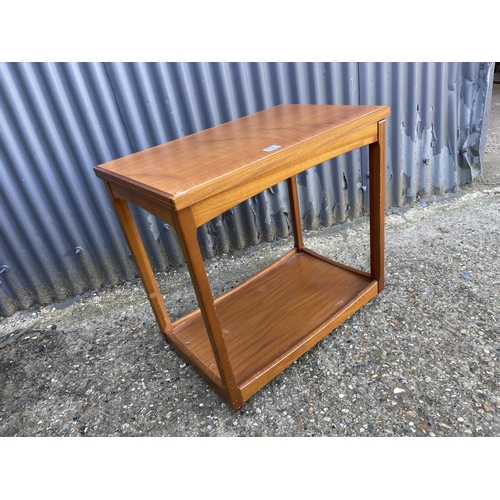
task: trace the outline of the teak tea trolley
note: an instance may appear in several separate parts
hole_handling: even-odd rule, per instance
[[[284,104],[97,166],[94,173],[104,181],[164,338],[219,392],[235,410],[293,362],[382,290],[384,285],[385,135],[385,119],[391,114],[388,106],[326,105],[290,105]],[[339,264],[304,247],[296,179],[296,174],[334,157],[369,144],[370,256],[370,274]],[[288,186],[295,247],[282,258],[246,281],[214,300],[197,239],[197,228],[230,208],[284,180]],[[170,225],[177,233],[200,307],[176,321],[171,322],[129,207],[129,202],[141,207]]]

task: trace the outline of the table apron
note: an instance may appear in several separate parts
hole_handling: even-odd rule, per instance
[[[154,215],[159,219],[173,227],[176,228],[175,209],[171,204],[165,201],[149,195],[148,193],[141,190],[134,189],[134,185],[127,186],[115,184],[108,181],[112,193],[115,198],[122,199],[134,204],[144,209]]]
[[[208,198],[202,200],[192,205],[193,212],[197,228],[227,210],[271,187],[314,166],[318,165],[337,156],[370,144],[377,142],[378,138],[378,124],[373,124],[348,136],[315,150],[307,150],[294,156],[292,160],[284,163],[277,169],[272,169],[264,174],[243,182]]]

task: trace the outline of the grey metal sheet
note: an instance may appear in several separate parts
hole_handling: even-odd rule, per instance
[[[0,63],[0,314],[5,315],[36,305],[51,303],[132,277],[136,271],[101,181],[94,176],[93,166],[281,103],[353,104],[388,104],[392,113],[388,121],[388,205],[400,205],[424,196],[456,189],[459,184],[468,182],[480,173],[488,101],[493,78],[492,63],[307,63]],[[338,223],[367,211],[368,164],[366,147],[315,167],[299,176],[299,194],[304,225],[310,228]],[[289,234],[287,187],[281,183],[214,219],[199,230],[201,248],[206,257]],[[183,261],[176,237],[159,220],[141,209],[133,208],[154,270],[164,270]]]

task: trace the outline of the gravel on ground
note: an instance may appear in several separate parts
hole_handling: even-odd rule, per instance
[[[477,185],[454,193],[421,201],[410,207],[388,209],[386,217],[386,289],[246,402],[240,410],[235,412],[163,341],[139,279],[80,298],[0,319],[0,436],[500,436],[500,252],[497,236],[500,230],[500,188]],[[363,217],[337,226],[304,234],[307,246],[339,261],[365,270],[368,266],[368,219]],[[292,246],[291,239],[269,243],[205,262],[215,296],[220,294],[278,258]],[[174,320],[197,306],[185,266],[157,276],[168,308]]]

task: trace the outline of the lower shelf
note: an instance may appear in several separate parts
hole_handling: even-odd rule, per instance
[[[293,252],[216,300],[215,305],[237,385],[245,401],[369,300],[377,294],[379,284],[364,273],[352,270],[305,250],[299,253]],[[174,323],[169,341],[218,388],[223,388],[201,313],[199,309]]]

